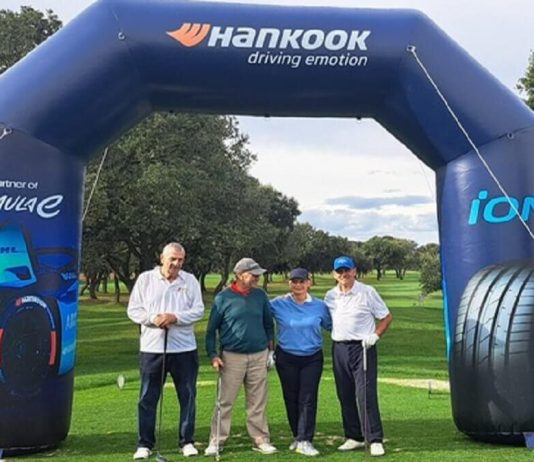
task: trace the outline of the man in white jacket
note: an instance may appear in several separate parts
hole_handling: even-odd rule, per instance
[[[136,460],[149,458],[155,445],[155,429],[157,406],[161,393],[163,359],[165,348],[165,335],[167,331],[165,374],[169,373],[173,379],[180,407],[179,440],[178,444],[184,456],[193,456],[199,454],[194,445],[194,438],[196,407],[196,383],[199,365],[196,340],[194,332],[194,323],[203,318],[204,310],[200,286],[195,276],[181,269],[185,259],[185,250],[179,243],[169,243],[164,248],[160,257],[161,265],[140,274],[131,293],[128,308],[128,318],[141,326],[140,345],[140,364],[141,386],[138,408],[138,438],[137,449],[133,457]]]

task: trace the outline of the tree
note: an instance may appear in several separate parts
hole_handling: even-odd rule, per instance
[[[531,109],[534,109],[534,50],[530,55],[529,59],[529,63],[524,77],[519,80],[517,87],[521,92],[526,94],[526,102]]]
[[[305,267],[311,274],[314,283],[315,273],[322,272],[330,272],[332,269],[332,263],[335,258],[340,255],[350,255],[358,258],[354,251],[354,245],[345,238],[338,236],[331,236],[326,232],[314,228],[308,223],[301,224],[299,223],[295,225],[293,230],[287,241],[283,254],[285,255],[288,267]]]
[[[364,243],[360,242],[356,242],[352,241],[354,242],[350,242],[350,250],[347,255],[351,255],[354,259],[356,263],[358,272],[358,277],[361,278],[365,277],[373,268],[371,259],[368,256],[365,251]]]
[[[418,257],[420,272],[420,283],[423,295],[427,295],[433,292],[441,290],[442,286],[442,277],[439,250],[439,246],[436,244],[429,244],[418,249]]]
[[[183,114],[173,115],[157,114],[144,121],[111,147],[87,216],[84,225],[84,246],[98,246],[108,265],[130,289],[139,273],[153,267],[164,244],[172,240],[180,241],[194,258],[186,261],[186,267],[198,276],[210,270],[213,263],[223,250],[225,238],[231,238],[232,233],[228,225],[239,212],[240,195],[245,191],[247,178],[245,169],[255,157],[244,148],[246,138],[239,134],[234,118]],[[87,189],[92,187],[99,159],[95,159],[89,167]]]
[[[403,280],[407,269],[415,266],[414,262],[417,243],[414,241],[403,239],[391,238],[391,254],[388,262],[388,266],[395,270],[396,278]]]
[[[43,13],[28,6],[21,6],[20,12],[16,12],[8,10],[0,9],[0,74],[9,68],[37,46],[61,28],[62,24],[52,10],[47,10]]]
[[[377,279],[379,280],[384,276],[385,272],[389,265],[394,251],[393,246],[393,238],[388,236],[385,237],[375,236],[364,243],[364,248],[366,253],[371,260],[373,267],[377,272]]]
[[[284,253],[285,246],[293,228],[297,217],[300,213],[297,202],[292,198],[287,197],[275,189],[271,186],[262,185],[258,182],[255,187],[257,188],[260,196],[257,202],[257,209],[260,213],[256,220],[264,223],[260,231],[260,235],[256,245],[252,252],[253,257],[259,261],[268,271],[264,274],[263,287],[266,291],[270,275],[273,273],[285,271],[289,268],[287,258]]]

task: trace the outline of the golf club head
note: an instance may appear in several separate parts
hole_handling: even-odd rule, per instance
[[[163,456],[158,452],[157,453],[155,460],[157,462],[169,462],[167,458]]]

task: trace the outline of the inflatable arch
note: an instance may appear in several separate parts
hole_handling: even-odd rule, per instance
[[[6,73],[0,79],[0,449],[53,447],[66,437],[70,422],[76,337],[77,279],[84,167],[90,157],[153,111],[179,111],[251,115],[374,118],[436,172],[439,227],[444,279],[445,313],[454,418],[459,430],[474,437],[494,441],[519,439],[523,432],[534,432],[534,277],[534,239],[528,227],[534,207],[533,177],[534,113],[418,11],[264,6],[161,0],[100,0]],[[489,174],[494,171],[501,188]]]

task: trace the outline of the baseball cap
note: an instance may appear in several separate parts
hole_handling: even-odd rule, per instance
[[[309,279],[309,271],[303,268],[294,268],[290,273],[289,278],[290,280],[297,279],[305,280]]]
[[[356,266],[355,262],[351,257],[347,256],[339,256],[341,257],[337,257],[334,261],[333,266],[334,271],[337,271],[338,269],[345,268],[352,269],[356,268]]]
[[[260,275],[266,272],[267,270],[262,268],[256,261],[251,258],[246,257],[239,260],[235,265],[233,271],[237,274],[241,273],[248,272],[254,275]]]

